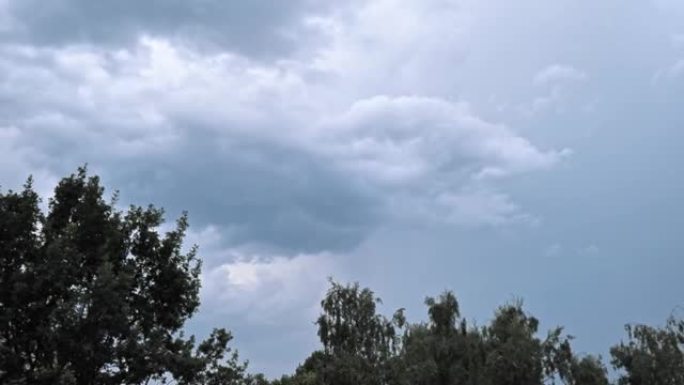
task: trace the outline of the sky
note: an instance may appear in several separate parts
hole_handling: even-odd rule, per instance
[[[623,336],[624,323],[661,324],[684,299],[682,246],[684,176],[684,2],[673,0],[517,0],[356,0],[336,1],[102,0],[0,0],[0,186],[17,189],[32,174],[39,193],[48,198],[57,181],[87,162],[90,172],[100,175],[109,192],[120,190],[120,203],[164,206],[169,222],[187,209],[191,225],[186,243],[199,245],[203,260],[201,309],[188,325],[189,331],[205,336],[212,327],[227,327],[235,335],[234,345],[252,369],[272,377],[291,372],[318,345],[314,323],[330,277],[372,288],[382,300],[385,313],[406,306],[409,321],[425,321],[424,298],[448,289],[456,292],[464,317],[486,323],[497,306],[520,297],[545,328],[563,324],[580,352],[603,354]]]

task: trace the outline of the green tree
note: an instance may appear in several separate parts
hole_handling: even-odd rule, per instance
[[[601,361],[600,357],[589,355],[580,359],[576,357],[573,357],[571,362],[570,371],[567,382],[570,385],[609,385],[606,368]]]
[[[98,177],[87,175],[85,168],[80,168],[77,173],[60,180],[45,216],[40,209],[40,200],[29,181],[21,192],[0,193],[0,383],[19,384],[139,384],[154,379],[161,381],[171,377],[180,384],[231,384],[242,376],[244,369],[227,347],[231,337],[225,330],[216,330],[209,339],[195,347],[193,338],[184,339],[181,330],[185,322],[199,307],[200,263],[194,246],[188,253],[182,252],[182,243],[188,224],[185,214],[178,220],[174,229],[162,236],[157,230],[163,222],[163,211],[153,207],[130,207],[126,212],[115,209],[116,199],[106,203]]]
[[[379,385],[387,383],[393,375],[392,362],[399,349],[400,339],[396,329],[403,327],[404,321],[402,310],[397,311],[391,320],[376,313],[376,305],[382,301],[368,288],[361,289],[357,283],[345,286],[331,281],[331,287],[321,303],[323,312],[317,321],[319,336],[324,348],[322,357],[318,358],[318,380],[330,385],[359,384]]]
[[[627,340],[611,348],[612,362],[616,369],[620,369],[622,374],[617,382],[621,385],[684,385],[684,321],[670,318],[664,327],[660,328],[644,325],[629,325],[625,327],[627,334]]]
[[[405,370],[402,383],[409,384],[426,385],[477,384],[480,379],[484,363],[482,335],[477,328],[468,327],[466,321],[460,318],[459,307],[456,298],[452,292],[445,292],[436,299],[428,297],[425,302],[428,307],[429,323],[409,326],[405,334],[402,355]]]
[[[537,335],[539,324],[539,320],[524,311],[521,302],[517,302],[500,307],[496,312],[494,318],[488,326],[483,329],[483,333],[485,353],[485,379],[482,383],[494,385],[542,385],[547,378],[551,379],[557,375],[563,377],[568,366],[563,357],[570,357],[568,340],[561,337],[562,329],[558,328],[550,331],[546,340],[541,340]],[[559,354],[565,351],[569,354]]]
[[[294,375],[290,376],[284,376],[279,379],[273,381],[271,385],[322,385],[325,374],[326,365],[330,358],[322,351],[319,350],[312,353],[296,370]]]

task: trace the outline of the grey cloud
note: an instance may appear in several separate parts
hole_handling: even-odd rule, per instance
[[[307,14],[319,12],[326,7],[323,3],[311,0],[278,1],[274,0],[239,1],[205,0],[186,1],[178,0],[159,0],[145,1],[125,0],[111,1],[65,0],[46,1],[34,0],[10,0],[6,6],[6,17],[12,21],[12,29],[3,32],[5,39],[14,42],[20,41],[43,46],[56,46],[74,44],[87,44],[117,46],[127,46],[133,43],[143,34],[179,38],[208,48],[218,47],[257,57],[271,57],[283,55],[296,48],[297,40],[305,38],[296,34],[302,17]]]
[[[231,236],[225,240],[231,244],[264,243],[291,251],[343,250],[355,246],[379,218],[377,199],[318,159],[302,152],[269,143],[249,143],[239,140],[233,144],[223,145],[213,142],[196,129],[185,138],[186,142],[173,157],[137,158],[116,162],[106,169],[115,184],[128,193],[124,197],[137,202],[155,201],[168,207],[189,210],[193,222],[200,226],[210,224],[223,227]]]
[[[65,175],[84,162],[89,162],[111,188],[121,190],[122,202],[141,204],[153,203],[170,209],[173,216],[181,210],[189,210],[193,226],[216,225],[231,235],[224,240],[231,244],[260,243],[291,251],[343,250],[355,246],[378,219],[379,214],[377,197],[346,178],[323,160],[306,153],[274,143],[251,141],[245,138],[234,138],[228,142],[212,138],[209,133],[196,125],[181,135],[180,142],[170,154],[152,152],[130,155],[112,153],[107,150],[108,133],[98,132],[94,122],[73,123],[75,127],[60,126],[49,121],[40,123],[51,126],[23,126],[25,131],[5,129],[8,145],[17,149],[15,154],[8,151],[3,155],[14,162],[26,159],[25,172],[47,169],[50,182],[55,182],[55,176]],[[15,175],[14,182],[27,175]]]
[[[197,226],[212,224],[231,230],[233,243],[263,243],[289,250],[345,249],[354,246],[377,219],[377,197],[343,175],[326,159],[288,144],[277,136],[261,135],[265,130],[292,130],[290,121],[267,121],[272,127],[265,128],[252,121],[239,118],[240,112],[227,112],[228,116],[205,116],[205,112],[227,111],[220,106],[205,105],[202,100],[183,99],[179,101],[158,99],[143,100],[149,92],[142,81],[108,83],[93,89],[95,78],[107,80],[121,68],[103,70],[102,56],[81,51],[60,55],[60,51],[10,48],[3,52],[3,73],[0,77],[0,97],[15,101],[18,107],[6,106],[0,109],[0,124],[6,149],[4,159],[11,163],[22,162],[24,171],[46,169],[52,181],[86,162],[105,177],[109,185],[122,191],[122,198],[137,203],[153,202],[175,210],[188,209]],[[27,175],[15,176],[4,182],[16,184]],[[79,70],[78,76],[70,72],[73,66]],[[18,168],[8,163],[4,169]]]
[[[314,50],[294,61],[265,63],[232,52],[208,53],[171,39],[147,37],[124,49],[89,46],[45,47],[17,43],[0,46],[0,98],[13,102],[0,110],[0,125],[12,133],[11,146],[33,154],[30,167],[46,167],[54,176],[66,173],[87,160],[131,201],[153,201],[176,210],[188,209],[200,225],[216,225],[229,232],[233,243],[263,243],[292,251],[344,250],[356,246],[372,228],[409,204],[418,218],[493,225],[532,220],[505,194],[496,192],[495,179],[553,167],[566,152],[541,149],[503,124],[493,124],[475,115],[465,103],[429,96],[365,96],[368,90],[343,87],[366,78],[357,42],[339,36],[332,41],[332,56],[323,55],[333,67],[327,72],[321,66],[321,52]],[[364,33],[377,36],[377,44],[389,45],[380,63],[387,63],[420,42],[409,34],[399,48],[391,45],[386,30],[373,24],[392,3],[362,9]],[[324,85],[307,76],[313,71],[324,74]],[[340,65],[339,59],[355,61],[348,72]],[[426,63],[434,51],[428,50],[417,63]],[[421,37],[429,32],[421,25],[414,33]],[[409,22],[417,18],[394,9]],[[415,75],[432,67],[415,67]],[[447,17],[439,23],[440,28],[448,28]],[[381,72],[382,65],[369,73]]]

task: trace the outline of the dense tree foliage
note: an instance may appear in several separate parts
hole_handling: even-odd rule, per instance
[[[317,321],[318,333],[324,348],[322,379],[331,384],[385,384],[392,373],[392,359],[399,350],[399,339],[396,329],[403,327],[403,316],[399,310],[391,321],[376,313],[376,304],[380,302],[369,289],[360,289],[358,283],[345,287],[333,281],[327,295],[321,303],[323,313]]]
[[[457,298],[451,291],[426,299],[427,321],[408,324],[401,308],[388,318],[377,311],[381,300],[370,290],[356,284],[344,285],[331,280],[330,288],[321,302],[321,313],[316,322],[321,348],[310,355],[292,374],[269,382],[263,375],[251,375],[229,344],[233,336],[225,329],[215,329],[204,342],[183,335],[183,325],[199,308],[200,262],[194,247],[185,252],[182,243],[188,224],[185,214],[179,218],[174,229],[162,235],[158,230],[164,221],[162,209],[133,206],[124,211],[116,208],[116,198],[106,202],[98,177],[89,177],[84,168],[60,181],[44,214],[30,178],[22,191],[0,192],[0,384],[140,384],[157,383],[223,385],[538,385],[554,383],[569,385],[609,385],[608,371],[599,357],[574,353],[571,339],[560,326],[541,334],[538,319],[525,311],[520,301],[498,307],[489,323],[479,327],[462,318]],[[663,328],[644,325],[628,325],[626,339],[610,349],[616,385],[684,385],[684,321],[671,317]]]
[[[45,216],[41,211],[38,197],[29,181],[21,192],[8,191],[0,196],[0,383],[25,384],[133,384],[175,377],[178,383],[227,383],[242,376],[244,369],[233,356],[223,362],[231,335],[223,330],[216,330],[209,339],[195,347],[194,339],[184,339],[180,333],[182,326],[198,307],[200,261],[196,257],[195,249],[182,253],[182,240],[188,225],[185,215],[178,220],[175,229],[162,236],[156,231],[163,222],[163,211],[152,207],[132,207],[124,212],[116,210],[113,202],[105,202],[98,177],[88,177],[83,167],[75,174],[63,179],[56,188]]]

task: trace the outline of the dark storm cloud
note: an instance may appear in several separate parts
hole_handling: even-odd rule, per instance
[[[173,158],[132,159],[107,167],[107,174],[111,175],[111,184],[121,188],[122,192],[129,191],[123,198],[141,203],[155,202],[171,208],[188,210],[197,229],[209,224],[222,227],[226,234],[225,240],[230,244],[259,243],[271,245],[287,252],[315,252],[321,250],[345,251],[358,244],[379,218],[378,199],[356,183],[348,180],[321,159],[278,144],[246,140],[221,143],[200,130],[190,130],[183,145],[176,150]]]

